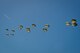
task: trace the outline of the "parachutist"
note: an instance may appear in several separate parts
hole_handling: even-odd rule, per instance
[[[23,25],[20,25],[19,27],[20,31],[23,27]]]
[[[8,36],[10,35],[8,34],[4,34]]]
[[[26,31],[29,32],[30,32],[30,28],[26,28]]]
[[[46,25],[43,27],[48,28],[51,26],[49,24],[44,24]]]
[[[43,31],[46,32],[49,30],[47,28],[43,28]]]
[[[78,24],[77,23],[73,23],[72,26],[77,26]]]
[[[71,22],[73,24],[77,22],[76,19],[72,19]]]
[[[15,32],[15,30],[10,30],[13,32]]]
[[[13,34],[9,34],[13,36],[15,35]]]
[[[36,24],[32,24],[32,27],[36,27]]]
[[[70,26],[71,25],[70,22],[66,22],[66,26]]]
[[[4,29],[7,31],[9,31],[9,29]]]

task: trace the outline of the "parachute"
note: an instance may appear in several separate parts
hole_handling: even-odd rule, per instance
[[[4,29],[7,31],[9,31],[9,29]]]
[[[70,26],[70,22],[66,22],[66,26]]]
[[[30,28],[26,28],[26,31],[29,32],[30,32]]]
[[[32,24],[32,27],[36,27],[36,24]]]
[[[13,34],[9,34],[13,36],[15,35]]]
[[[77,22],[76,19],[73,19],[71,20],[72,24],[73,24]]]
[[[19,29],[22,30],[23,26],[24,25],[19,25]]]
[[[72,26],[77,26],[78,24],[77,23],[73,23]]]
[[[49,24],[45,24],[43,30],[45,32],[47,32],[49,27],[51,26]]]
[[[46,25],[43,27],[48,28],[51,26],[49,24],[44,24]]]
[[[76,19],[73,19],[71,20],[72,26],[77,26],[78,25]]]
[[[13,30],[5,29],[7,31],[5,35],[10,36],[10,35],[14,36],[14,34],[15,30],[11,29]]]
[[[77,26],[78,24],[77,25],[77,20],[76,19],[72,19],[71,22],[70,24],[70,22],[66,22],[66,26],[71,26],[69,25],[73,26]]]
[[[8,36],[10,35],[8,34],[4,34]]]
[[[43,28],[43,31],[46,32],[49,30],[47,28]]]
[[[15,32],[15,30],[10,30],[13,32]]]

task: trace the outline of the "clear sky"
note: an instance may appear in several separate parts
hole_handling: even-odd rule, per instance
[[[80,29],[78,27],[74,27],[70,26],[68,28],[65,24],[66,21],[70,21],[72,18],[77,19],[77,22],[80,26],[80,1],[78,0],[0,0],[0,53],[80,53]],[[14,36],[12,36],[9,38],[4,34],[8,32],[5,31],[6,28],[10,29],[8,30],[15,29],[15,31],[16,31]],[[42,29],[45,24],[49,24],[50,26],[49,30],[47,32],[43,32]],[[30,27],[31,28],[31,32],[30,33],[26,32],[26,27]],[[19,30],[18,27],[21,24],[25,27],[21,30]],[[36,28],[32,28],[31,25],[32,24],[34,23],[38,26]]]

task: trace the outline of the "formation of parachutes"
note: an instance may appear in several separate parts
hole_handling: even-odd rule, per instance
[[[69,26],[78,26],[77,21],[76,19],[72,19],[71,22],[66,22],[66,25]]]
[[[71,26],[75,27],[78,26],[77,20],[75,19],[71,19],[70,23],[69,21],[66,22],[66,26]],[[16,31],[17,30],[11,29],[13,30],[7,29],[9,28],[5,29],[6,32],[7,30],[7,33],[4,35],[10,36],[10,35],[14,36],[14,35]],[[49,24],[45,24],[42,29],[42,31],[47,32],[50,26]],[[31,32],[31,28],[29,27],[27,27],[25,28],[26,32]],[[18,26],[19,30],[21,30],[25,27],[22,25],[20,25]],[[32,28],[37,28],[37,25],[35,24],[31,24]],[[12,32],[10,33],[9,34],[10,31]]]
[[[15,30],[14,29],[10,30],[9,29],[5,29],[6,32],[8,32],[4,35],[10,36],[10,35],[14,36]]]
[[[71,21],[67,21],[66,24],[66,26],[78,27],[76,28],[80,29],[80,25],[78,23],[76,19],[71,19]]]
[[[45,32],[47,32],[50,25],[49,24],[45,24],[43,29],[41,29]],[[26,30],[27,32],[31,32],[31,31],[30,27],[27,27]],[[22,30],[23,29],[23,25],[19,25],[19,29]],[[37,27],[36,24],[32,24],[33,29],[34,28]]]
[[[13,37],[15,32],[17,32],[13,29],[11,30],[7,28],[7,29],[4,30],[7,32],[5,35],[10,36],[11,34]],[[42,31],[47,32],[49,27],[51,26],[49,24],[45,24],[42,29]],[[30,27],[26,27],[28,28],[25,28],[26,32],[31,32],[31,28]],[[23,25],[19,25],[18,28],[20,30],[21,30],[25,27]],[[38,26],[35,24],[30,25],[34,28],[36,28]],[[11,33],[10,34],[10,32],[11,32]]]

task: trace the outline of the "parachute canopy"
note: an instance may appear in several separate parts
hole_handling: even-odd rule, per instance
[[[23,25],[19,25],[19,26],[20,31],[23,27]]]
[[[8,32],[7,34],[4,34],[8,36],[9,36]]]
[[[4,29],[7,31],[9,31],[9,29]]]
[[[13,32],[15,32],[15,30],[10,30]]]
[[[13,34],[9,34],[13,36],[15,35]]]
[[[70,22],[66,22],[66,26],[70,26]]]
[[[43,31],[46,32],[49,30],[47,28],[43,28]]]
[[[32,24],[32,27],[36,27],[36,24]]]
[[[29,32],[30,32],[30,28],[26,28],[26,31]]]
[[[48,28],[51,26],[49,24],[44,24],[46,25],[43,27]]]
[[[72,24],[77,22],[76,19],[72,19],[71,22]]]
[[[71,20],[72,26],[77,26],[78,25],[76,19],[73,19]]]

